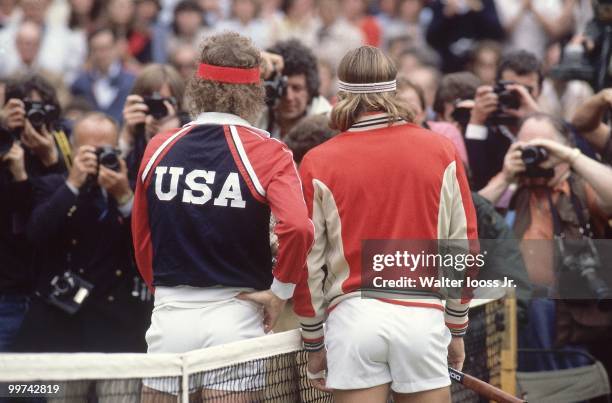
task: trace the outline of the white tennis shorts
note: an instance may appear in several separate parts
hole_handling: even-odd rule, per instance
[[[265,335],[263,327],[263,309],[261,305],[248,301],[231,298],[226,300],[214,302],[169,302],[154,307],[152,315],[151,324],[146,334],[148,353],[180,353],[253,338]],[[265,368],[260,362],[239,367],[240,373],[235,375],[236,369],[211,371],[199,376],[192,376],[189,382],[190,391],[201,388],[234,391],[243,391],[248,384],[250,389],[255,385],[263,386],[265,382]],[[177,394],[179,389],[178,382],[169,382],[165,380],[146,379],[142,382],[150,388],[168,393]]]
[[[440,388],[450,385],[447,364],[447,349],[451,339],[451,334],[445,324],[443,312],[437,309],[396,305],[372,299],[351,298],[341,302],[330,313],[326,323],[325,341],[327,350],[328,373],[326,382],[328,387],[342,390],[367,388],[390,383],[392,390],[398,393],[412,393]]]

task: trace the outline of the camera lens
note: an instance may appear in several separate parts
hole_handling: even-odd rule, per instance
[[[30,122],[35,128],[39,128],[43,126],[46,120],[46,115],[44,111],[40,109],[31,109],[27,114],[27,118]]]
[[[118,151],[110,145],[102,146],[96,149],[96,154],[98,161],[99,165],[118,172],[120,171],[120,164],[118,155]]]
[[[548,157],[548,153],[545,148],[539,147],[526,147],[522,150],[521,157],[525,165],[530,166],[535,166],[546,160]]]
[[[99,163],[104,166],[110,169],[115,171],[119,171],[120,167],[119,160],[117,156],[114,152],[109,152],[105,153],[102,153],[99,158]]]

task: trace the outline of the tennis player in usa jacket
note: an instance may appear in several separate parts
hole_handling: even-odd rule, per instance
[[[148,144],[138,175],[132,226],[136,258],[141,275],[154,291],[155,303],[151,326],[146,335],[149,353],[178,353],[260,336],[271,330],[285,300],[292,297],[296,283],[305,275],[306,257],[313,240],[313,227],[308,215],[299,178],[289,150],[280,142],[250,124],[264,107],[264,91],[260,75],[261,55],[247,39],[235,33],[225,33],[205,39],[201,52],[199,68],[188,87],[188,96],[192,102],[192,112],[196,119],[179,130],[157,135]],[[224,381],[221,373],[203,382],[217,385],[202,392],[207,397],[215,393],[240,392],[240,386]],[[270,213],[277,217],[276,233],[279,239],[277,263],[273,269],[269,238]],[[253,378],[250,383],[264,381],[265,377],[254,367],[244,375]],[[175,389],[149,381],[147,387],[167,393],[177,393]]]

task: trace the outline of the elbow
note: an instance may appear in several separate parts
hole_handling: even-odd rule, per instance
[[[296,217],[292,219],[285,222],[286,233],[287,237],[291,239],[293,243],[298,244],[306,248],[310,247],[313,241],[314,237],[314,226],[311,220],[307,217]]]

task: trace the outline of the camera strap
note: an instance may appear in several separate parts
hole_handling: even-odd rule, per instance
[[[580,227],[580,231],[583,238],[593,238],[594,236],[590,224],[585,217],[582,203],[574,191],[574,184],[571,175],[568,181],[570,188],[570,200],[574,211],[577,217]],[[555,238],[564,238],[561,218],[555,205],[553,202],[550,188],[547,193],[548,201],[553,219],[553,227]]]
[[[71,147],[67,137],[63,130],[53,131],[54,137],[59,148],[65,164],[68,170],[70,170],[72,166],[72,162]]]

